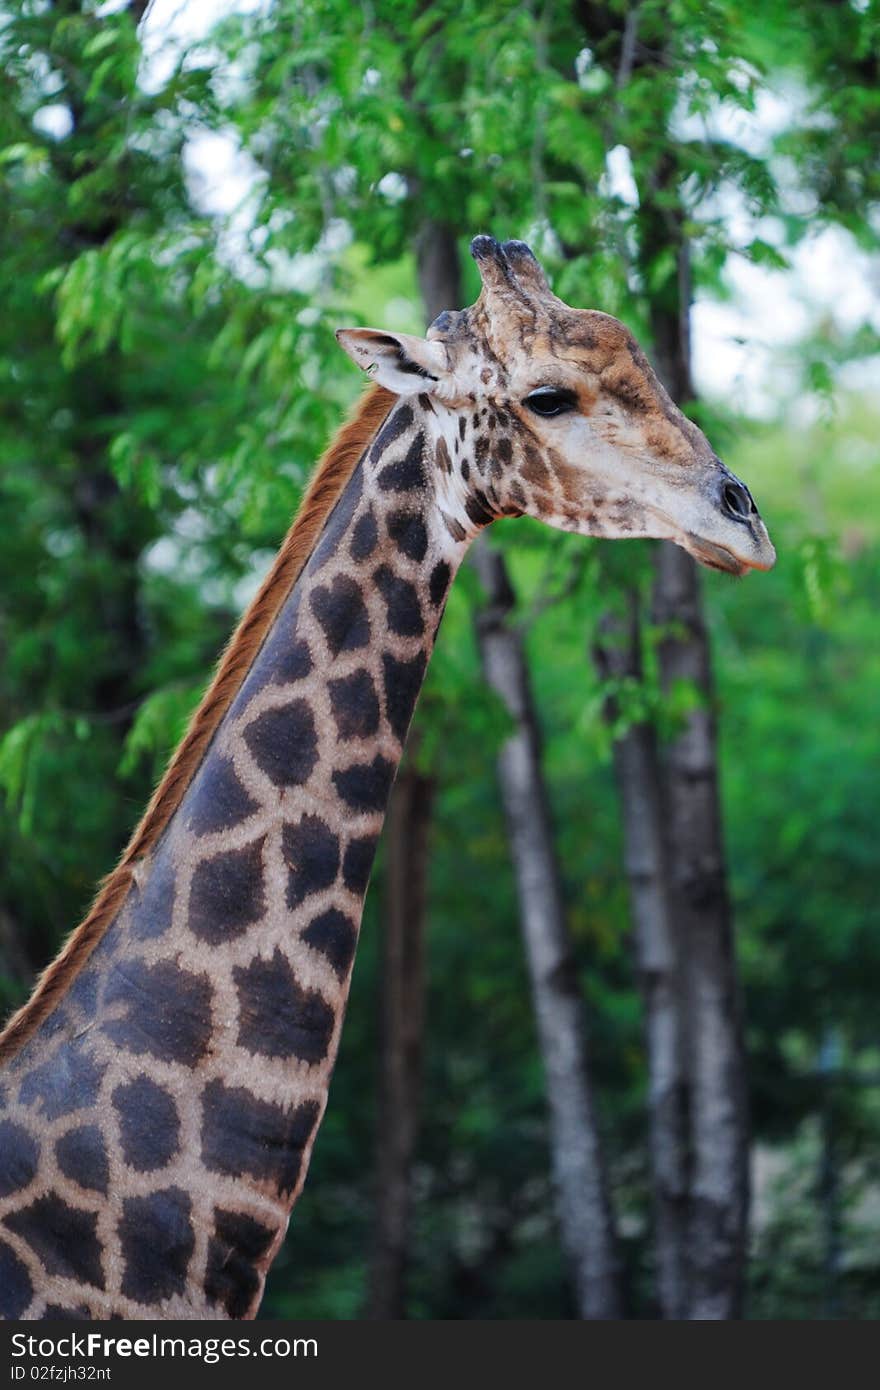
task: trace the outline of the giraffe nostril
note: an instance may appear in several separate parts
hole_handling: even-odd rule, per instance
[[[721,491],[721,504],[724,511],[735,520],[746,521],[756,510],[748,489],[742,484],[732,481],[726,481],[723,485]]]

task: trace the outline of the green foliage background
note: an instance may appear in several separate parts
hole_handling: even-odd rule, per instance
[[[0,849],[0,998],[11,1007],[78,917],[124,842],[228,632],[284,531],[313,462],[359,385],[331,334],[344,321],[418,330],[414,248],[427,219],[454,227],[464,256],[469,233],[528,236],[544,255],[562,297],[622,315],[647,342],[647,306],[673,283],[675,258],[636,239],[634,207],[608,189],[607,151],[623,146],[642,190],[668,162],[700,296],[724,297],[732,256],[787,273],[793,247],[831,223],[869,251],[876,245],[880,108],[876,1],[785,5],[686,0],[637,7],[643,62],[627,67],[623,4],[280,1],[223,20],[208,44],[180,53],[159,77],[143,61],[134,8],[24,0],[0,7],[0,539]],[[880,491],[877,400],[839,386],[843,364],[877,359],[867,285],[864,324],[851,334],[821,323],[799,345],[795,384],[771,421],[744,418],[734,398],[700,403],[701,418],[729,465],[752,485],[780,553],[776,571],[736,584],[712,574],[705,581],[719,687],[724,812],[749,1030],[756,1186],[750,1313],[758,1318],[880,1314],[878,999],[880,954],[875,885]],[[481,685],[472,627],[480,588],[466,569],[453,594],[420,710],[422,751],[441,781],[432,844],[427,1055],[409,1310],[413,1317],[559,1317],[572,1313],[552,1212],[543,1089],[492,759],[506,725]],[[605,600],[595,547],[521,521],[496,527],[517,583],[545,740],[545,761],[592,1036],[633,1312],[652,1317],[643,1053],[604,699],[588,657],[592,627]],[[263,1305],[267,1316],[354,1317],[362,1307],[371,1213],[381,862],[371,891],[343,1047],[309,1181]],[[830,1271],[819,1190],[821,1118],[832,1112],[843,1199],[840,1267]],[[718,113],[752,113],[764,94],[789,96],[792,117],[758,155],[719,133]],[[221,216],[206,199],[213,136],[233,142],[249,175],[245,205]],[[692,692],[661,705],[654,690],[632,692],[671,730]]]

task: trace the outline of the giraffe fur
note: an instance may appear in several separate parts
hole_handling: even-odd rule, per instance
[[[705,563],[735,574],[773,564],[773,549],[749,494],[669,399],[628,330],[603,313],[571,309],[556,298],[527,246],[480,237],[473,244],[484,287],[474,307],[441,315],[424,340],[370,329],[341,330],[339,343],[377,382],[316,473],[304,512],[232,644],[171,768],[94,910],[0,1041],[0,1311],[8,1318],[253,1318],[307,1171],[337,1054],[365,896],[388,798],[451,584],[472,540],[498,516],[532,515],[563,529],[618,538],[648,534],[677,540]]]

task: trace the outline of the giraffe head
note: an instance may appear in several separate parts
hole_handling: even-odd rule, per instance
[[[598,310],[573,310],[552,293],[540,265],[525,243],[480,236],[470,246],[483,278],[480,298],[468,309],[440,313],[424,338],[369,329],[342,329],[337,336],[347,353],[382,385],[400,395],[418,395],[457,414],[462,457],[457,468],[447,449],[438,456],[445,467],[444,493],[457,492],[461,508],[476,525],[502,515],[529,514],[561,529],[597,536],[666,538],[680,544],[701,563],[736,575],[773,566],[776,554],[747,487],[722,464],[702,432],[676,407],[626,326]]]

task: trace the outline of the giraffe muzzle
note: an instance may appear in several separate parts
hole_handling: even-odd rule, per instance
[[[709,490],[713,514],[713,523],[705,528],[708,534],[688,533],[686,548],[704,565],[739,577],[752,569],[767,571],[775,564],[776,553],[748,487],[718,460],[715,465],[715,475]]]

